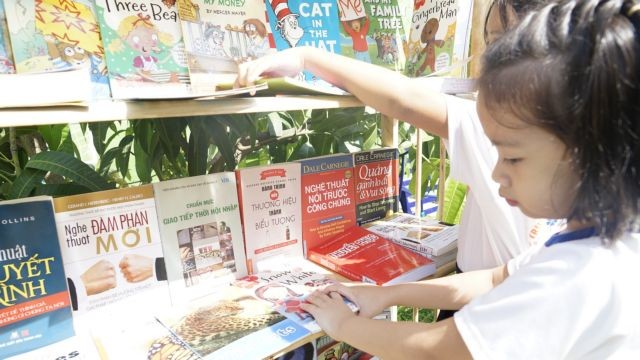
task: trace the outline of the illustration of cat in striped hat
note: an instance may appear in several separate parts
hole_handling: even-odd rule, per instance
[[[277,23],[276,30],[280,31],[281,36],[286,40],[290,47],[295,47],[304,34],[304,29],[299,26],[298,19],[299,15],[291,12],[289,8],[288,0],[269,0],[270,4],[277,19]]]

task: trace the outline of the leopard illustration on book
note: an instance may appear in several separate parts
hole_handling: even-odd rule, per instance
[[[151,344],[148,351],[149,359],[164,359],[168,358],[186,360],[195,352],[199,356],[204,357],[248,335],[275,324],[286,318],[262,302],[253,297],[241,292],[237,296],[220,299],[213,299],[189,308],[182,312],[158,317],[160,322],[171,330],[172,334],[159,338]]]

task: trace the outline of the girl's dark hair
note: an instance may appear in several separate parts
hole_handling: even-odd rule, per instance
[[[568,218],[595,223],[599,233],[605,240],[615,240],[626,230],[636,230],[639,224],[640,176],[640,4],[630,0],[566,0],[547,5],[527,15],[517,27],[497,40],[485,53],[483,68],[478,84],[489,110],[508,110],[524,121],[544,129],[563,140],[580,180],[576,187],[576,196]]]
[[[509,23],[509,12],[514,10],[517,19],[520,19],[529,12],[539,7],[544,4],[546,4],[551,0],[493,0],[490,5],[485,17],[484,28],[484,35],[485,43],[488,38],[487,25],[490,14],[497,9],[499,15],[502,28],[506,31],[511,27]]]

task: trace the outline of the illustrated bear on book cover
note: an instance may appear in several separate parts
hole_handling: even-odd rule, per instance
[[[81,67],[85,67],[90,72],[92,87],[92,98],[99,99],[110,97],[107,71],[104,59],[104,50],[92,2],[88,0],[17,0],[4,2],[7,20],[16,69],[17,73],[34,73],[58,71]],[[66,84],[59,84],[62,89]]]
[[[382,66],[397,71],[403,71],[406,60],[404,50],[404,45],[406,37],[402,19],[402,12],[397,0],[337,0],[339,10],[341,27],[341,50],[342,54],[362,61]]]
[[[188,65],[194,90],[199,93],[214,90],[217,84],[233,81],[237,72],[237,64],[258,58],[275,51],[271,32],[267,20],[264,0],[222,1],[194,0],[179,0],[177,3],[183,30],[188,60]]]
[[[149,0],[129,2],[110,0],[95,0],[96,10],[102,36],[113,97],[117,99],[191,97],[188,72],[181,29],[176,6],[169,1]]]

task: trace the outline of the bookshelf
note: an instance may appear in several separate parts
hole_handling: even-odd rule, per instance
[[[73,123],[86,123],[130,119],[146,119],[167,118],[185,116],[194,116],[268,112],[307,109],[321,109],[365,106],[359,100],[352,96],[315,96],[287,96],[226,98],[210,100],[181,99],[169,100],[112,101],[108,100],[92,102],[85,106],[61,106],[0,109],[0,127],[11,127]]]

